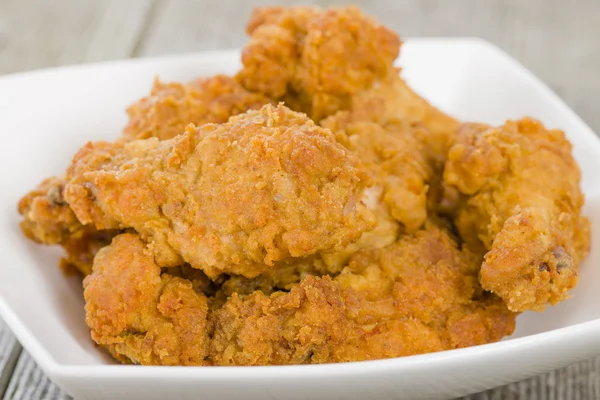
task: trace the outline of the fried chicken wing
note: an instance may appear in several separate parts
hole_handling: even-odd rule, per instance
[[[334,138],[331,132],[317,126],[304,115],[293,112],[281,105],[276,107],[268,105],[257,111],[252,111],[230,119],[225,125],[208,124],[196,129],[190,126],[186,133],[168,141],[142,140],[124,144],[99,143],[86,146],[76,156],[68,174],[69,180],[65,192],[65,198],[83,223],[94,223],[98,229],[135,228],[144,240],[149,240],[160,266],[175,266],[185,261],[214,278],[221,273],[234,273],[252,277],[271,268],[275,262],[291,257],[309,256],[319,251],[335,251],[358,239],[363,232],[373,228],[373,220],[365,205],[357,201],[369,180],[357,161]]]
[[[163,140],[170,139],[184,132],[187,125],[191,123],[198,125],[209,123],[224,123],[232,116],[245,112],[251,109],[257,109],[270,102],[265,96],[247,91],[231,77],[224,75],[217,75],[212,77],[197,79],[187,84],[173,83],[165,84],[156,79],[149,96],[143,98],[128,108],[129,121],[123,132],[123,139],[127,141],[150,138],[154,137]]]
[[[449,154],[444,177],[446,183],[455,187],[466,196],[456,218],[456,226],[463,240],[472,248],[487,251],[480,275],[482,286],[502,297],[512,311],[543,310],[547,303],[554,304],[567,298],[569,292],[577,283],[578,265],[588,253],[590,242],[589,221],[580,214],[584,199],[580,189],[580,171],[571,153],[571,145],[560,130],[546,130],[541,123],[528,117],[518,121],[509,121],[503,126],[496,128],[481,124],[467,124],[462,127]]]
[[[515,317],[498,297],[482,291],[477,280],[478,263],[472,263],[473,258],[461,253],[451,238],[442,230],[430,224],[426,229],[411,235],[405,235],[397,242],[383,249],[366,250],[356,254],[338,278],[307,276],[288,293],[276,292],[268,296],[259,291],[245,297],[233,294],[225,304],[211,315],[210,324],[213,335],[210,352],[211,358],[216,365],[245,365],[296,364],[353,361],[410,355],[468,346],[496,341],[514,330]]]
[[[209,346],[207,325],[208,305],[206,296],[194,290],[191,281],[161,272],[161,268],[154,262],[153,256],[136,234],[122,234],[115,237],[111,245],[100,250],[94,261],[93,272],[84,279],[84,295],[86,303],[86,320],[93,340],[122,362],[149,365],[206,365]]]

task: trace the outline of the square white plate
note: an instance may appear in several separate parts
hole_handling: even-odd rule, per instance
[[[124,61],[49,70],[0,77],[0,162],[2,195],[0,199],[2,272],[0,280],[0,313],[24,346],[54,382],[77,399],[153,399],[172,398],[187,399],[240,398],[252,399],[349,398],[411,398],[452,397],[486,389],[559,367],[600,353],[600,218],[600,142],[591,130],[554,94],[530,73],[500,50],[482,41],[470,39],[428,39],[407,41],[399,62],[409,83],[437,106],[461,119],[500,124],[506,119],[530,115],[540,119],[549,127],[564,129],[574,145],[575,155],[583,171],[583,189],[587,198],[586,212],[593,220],[593,242],[591,255],[581,268],[581,278],[573,298],[540,314],[528,313],[519,316],[517,333],[499,343],[426,355],[367,362],[329,365],[273,367],[146,367],[117,365],[93,346],[85,324],[81,286],[77,278],[66,279],[56,266],[60,251],[39,246],[25,239],[19,230],[16,204],[19,198],[46,176],[63,173],[71,157],[88,140],[110,139],[118,136],[126,121],[124,110],[134,100],[147,94],[156,74],[164,80],[187,81],[197,76],[236,72],[239,67],[239,51],[226,51],[165,58]]]

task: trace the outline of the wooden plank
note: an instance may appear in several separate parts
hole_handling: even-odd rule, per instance
[[[5,392],[10,379],[21,351],[21,347],[12,333],[8,328],[4,322],[0,318],[0,397],[2,397]]]
[[[71,398],[67,394],[63,392],[47,378],[28,353],[24,351],[19,359],[15,369],[14,374],[4,396],[4,400],[66,400]]]
[[[110,1],[84,1],[62,0],[53,1],[35,0],[22,1],[18,0],[0,0],[0,74],[45,67],[129,57],[138,40],[143,23],[152,4],[152,0]]]
[[[463,398],[467,400],[519,400],[523,399],[540,400],[547,400],[596,399],[600,398],[600,357],[579,363],[553,372],[484,392]]]

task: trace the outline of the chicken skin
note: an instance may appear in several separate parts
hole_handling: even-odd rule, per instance
[[[76,156],[68,172],[69,181],[64,196],[81,222],[105,229],[134,228],[150,245],[160,266],[175,266],[186,262],[213,278],[222,273],[235,273],[251,278],[273,267],[274,263],[292,257],[305,257],[320,251],[338,251],[359,238],[362,233],[374,227],[373,217],[364,204],[357,201],[370,181],[356,159],[337,143],[330,131],[317,126],[304,115],[293,112],[281,105],[276,107],[268,105],[257,111],[251,111],[231,119],[225,124],[207,124],[197,129],[189,126],[186,133],[168,141],[153,139],[136,141],[125,144],[98,143],[86,145]]]
[[[84,279],[84,289],[86,320],[93,340],[121,362],[148,365],[206,365],[209,346],[207,331],[208,301],[203,293],[195,291],[191,281],[165,273],[161,273],[161,269],[154,261],[152,253],[136,234],[121,234],[114,238],[112,244],[100,250],[95,259],[92,273]]]
[[[469,346],[496,341],[514,330],[515,316],[498,297],[482,291],[477,280],[478,264],[471,262],[474,258],[461,253],[451,238],[442,230],[430,224],[427,228],[412,235],[405,235],[396,243],[382,249],[366,250],[356,254],[338,278],[307,276],[288,293],[278,292],[268,295],[258,291],[248,296],[233,294],[223,306],[211,314],[210,325],[213,336],[210,347],[210,358],[215,365],[244,365],[297,364],[354,361],[403,356]]]
[[[577,284],[578,266],[588,253],[590,244],[589,221],[580,214],[584,199],[579,186],[580,171],[571,153],[571,145],[560,130],[548,130],[538,121],[528,118],[517,121],[509,121],[503,126],[496,128],[481,124],[466,124],[460,129],[454,145],[450,150],[444,177],[446,183],[455,187],[466,196],[456,217],[456,226],[463,240],[472,248],[486,253],[480,276],[482,287],[499,295],[512,311],[543,310],[547,303],[555,304],[567,298],[569,290]]]

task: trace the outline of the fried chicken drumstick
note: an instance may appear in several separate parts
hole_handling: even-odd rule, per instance
[[[560,130],[547,130],[539,121],[526,118],[518,121],[509,121],[503,126],[495,128],[482,124],[466,124],[459,131],[456,142],[450,150],[444,177],[447,184],[457,187],[460,192],[468,196],[454,221],[462,239],[471,247],[487,251],[480,275],[482,287],[499,295],[512,311],[543,310],[547,303],[554,304],[565,299],[577,282],[579,264],[588,253],[590,244],[589,220],[580,214],[584,199],[579,186],[580,171],[571,153],[571,145]]]

